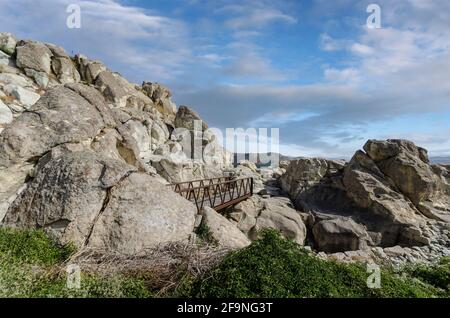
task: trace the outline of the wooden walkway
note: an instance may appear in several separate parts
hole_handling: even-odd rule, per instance
[[[198,211],[200,212],[202,208],[207,206],[219,211],[236,204],[251,197],[253,194],[253,178],[245,178],[235,179],[228,177],[205,179],[172,184],[168,185],[171,189],[196,205]]]

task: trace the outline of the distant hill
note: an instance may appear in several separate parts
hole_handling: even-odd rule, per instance
[[[446,157],[440,156],[438,157],[430,157],[430,162],[433,164],[450,164],[450,157]]]
[[[255,163],[257,167],[270,166],[270,162],[268,163],[261,163],[261,161],[260,154],[251,153],[253,154],[246,153],[246,154],[239,153],[235,153],[234,156],[233,160],[233,164],[236,166],[240,161],[245,160],[250,160],[250,158],[254,158],[255,157],[257,158],[257,162]],[[302,158],[303,157],[293,157],[287,156],[277,153],[273,153],[273,154],[269,152],[269,153],[266,154],[269,156],[277,156],[279,157],[278,161],[285,161],[294,160]]]
[[[258,167],[261,166],[268,166],[271,164],[269,163],[261,164],[260,155],[261,154],[239,154],[235,153],[234,156],[233,164],[236,166],[241,160],[248,160],[252,156],[256,156],[257,158],[257,162],[255,163]],[[450,155],[449,157],[443,156],[437,156],[433,157],[430,157],[430,162],[433,164],[443,164],[447,165],[450,164]],[[281,154],[274,153],[274,155],[278,155],[279,157],[279,161],[287,161],[300,159],[306,157],[300,157],[302,156],[296,157],[288,156]],[[345,159],[339,158],[330,158],[329,159],[339,160],[343,160]],[[270,157],[273,153],[267,153]]]

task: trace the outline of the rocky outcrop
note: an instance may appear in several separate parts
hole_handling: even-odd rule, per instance
[[[397,140],[379,141],[369,140],[364,147],[367,153],[376,163],[384,175],[390,178],[398,189],[424,214],[428,217],[443,221],[450,222],[450,199],[439,175],[437,175],[430,164],[426,150],[416,146],[411,142],[403,140]]]
[[[274,229],[280,231],[284,237],[291,239],[301,245],[304,244],[306,236],[306,227],[300,214],[292,207],[289,198],[281,197],[273,197],[265,199],[255,195],[254,197],[237,205],[229,215],[230,220],[244,233],[254,240],[258,238],[258,233],[264,229]]]
[[[54,147],[65,143],[76,142],[80,142],[95,137],[106,124],[103,116],[108,114],[103,114],[92,104],[76,91],[77,86],[59,86],[49,90],[35,105],[25,112],[3,131],[0,137],[0,160],[3,162],[10,162],[14,163],[40,157]],[[103,98],[97,91],[91,88],[85,86],[81,88],[88,94],[95,95],[99,103]]]
[[[158,172],[158,173],[171,182],[177,182],[207,178],[221,177],[224,173],[231,165],[231,154],[223,148],[216,142],[214,134],[206,130],[207,126],[198,115],[192,110],[185,106],[180,106],[174,121],[174,129],[170,135],[170,140],[160,144],[148,159],[151,164]],[[195,120],[200,125],[195,127]],[[161,134],[155,131],[156,135]]]
[[[107,70],[105,65],[98,61],[94,61],[90,60],[86,57],[81,55],[76,55],[74,59],[75,59],[79,72],[82,81],[83,81],[88,84],[93,84],[97,78],[100,73]]]
[[[184,128],[190,131],[194,131],[196,127],[195,128],[195,123],[196,121],[200,124],[199,128],[204,131],[204,130],[209,129],[207,125],[195,111],[190,108],[186,106],[180,106],[176,114],[175,121],[174,119],[175,128]]]
[[[168,88],[158,83],[144,82],[142,85],[142,90],[153,102],[158,111],[163,114],[164,118],[169,122],[173,122],[177,112],[177,108],[175,104],[171,99],[172,95]]]
[[[49,83],[49,76],[51,73],[51,59],[53,55],[50,49],[43,43],[31,41],[18,41],[16,49],[16,65],[23,70],[27,76],[33,78],[40,88],[46,88]]]
[[[165,185],[170,181],[184,181],[201,178],[210,174],[221,175],[224,163],[200,161],[195,163],[189,156],[178,162],[171,157],[172,150],[182,148],[182,144],[173,134],[176,106],[171,100],[171,91],[159,84],[145,83],[141,86],[131,84],[119,74],[108,70],[103,64],[80,55],[69,57],[62,47],[35,41],[16,41],[13,36],[1,33],[0,38],[1,60],[0,75],[0,226],[26,228],[42,228],[62,243],[74,242],[80,249],[85,247],[112,250],[125,254],[135,254],[159,244],[189,241],[193,235],[197,208]],[[203,149],[210,145],[213,155],[220,154],[213,143],[212,135],[207,135],[201,145]],[[184,173],[186,165],[191,167],[191,173]]]
[[[8,55],[12,55],[15,51],[17,42],[16,38],[10,33],[0,33],[0,51],[2,51],[6,54]]]
[[[135,254],[158,245],[174,242],[188,242],[193,234],[194,226],[197,210],[193,204],[169,189],[155,178],[143,173],[133,173],[110,190],[107,205],[100,213],[87,243],[89,247],[98,248],[117,251],[124,254]]]
[[[103,205],[108,195],[108,189],[136,169],[121,162],[98,156],[90,152],[76,152],[71,154],[58,155],[48,154],[40,160],[35,178],[30,183],[25,191],[17,198],[9,209],[3,222],[5,225],[23,228],[42,228],[53,235],[62,243],[72,242],[82,247],[91,232],[92,226],[98,213],[102,210]]]
[[[243,248],[250,245],[250,240],[235,226],[228,220],[209,207],[205,207],[202,213],[203,217],[202,222],[207,228],[210,234],[212,239],[219,245],[226,248],[233,249],[238,249]]]
[[[298,209],[313,216],[310,228],[313,232],[316,247],[321,250],[336,252],[361,249],[366,246],[376,246],[387,247],[396,245],[409,246],[424,246],[438,240],[439,234],[435,237],[427,235],[429,218],[445,221],[448,214],[447,207],[449,198],[444,180],[445,168],[430,166],[425,150],[416,146],[410,142],[402,140],[375,141],[371,140],[364,146],[365,152],[357,151],[351,160],[347,163],[323,159],[303,159],[291,161],[286,172],[280,179],[283,189],[288,193]],[[343,217],[347,221],[342,225]]]
[[[47,47],[51,50],[53,55],[51,68],[53,72],[61,84],[76,83],[80,82],[81,77],[75,64],[71,57],[69,57],[63,48],[53,45],[48,45],[47,43]]]
[[[366,249],[371,239],[363,226],[355,222],[352,219],[336,218],[335,219],[323,220],[314,225],[313,230],[314,239],[318,249],[325,252],[330,253]]]
[[[86,246],[114,250],[124,254],[134,254],[163,243],[182,241],[187,241],[192,234],[196,212],[194,205],[168,189],[154,178],[146,174],[136,172],[136,168],[120,161],[101,156],[92,152],[87,152],[80,149],[80,151],[68,152],[53,151],[42,158],[38,164],[39,168],[35,177],[25,191],[17,198],[9,209],[3,224],[9,226],[24,228],[43,228],[62,243],[72,242],[81,247]]]

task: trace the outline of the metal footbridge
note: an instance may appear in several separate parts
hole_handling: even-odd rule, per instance
[[[236,204],[251,197],[253,194],[253,178],[239,178],[235,179],[232,177],[222,177],[218,178],[204,179],[178,183],[175,183],[168,185],[171,189],[196,205],[198,211],[200,212],[203,207],[210,207],[217,211],[219,211]]]

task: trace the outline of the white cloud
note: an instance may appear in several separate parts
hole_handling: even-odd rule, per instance
[[[358,82],[360,78],[360,75],[358,70],[354,68],[348,68],[340,70],[338,69],[332,68],[328,68],[324,70],[324,75],[326,79],[332,82],[336,82],[354,84]]]
[[[136,7],[124,5],[114,0],[50,0],[40,1],[24,0],[0,1],[0,19],[3,25],[7,25],[9,31],[20,37],[24,36],[45,41],[49,39],[75,52],[81,52],[93,58],[100,59],[111,66],[127,65],[127,75],[133,79],[142,77],[146,74],[160,80],[168,80],[180,74],[181,70],[193,57],[188,39],[189,28],[181,21],[169,18],[148,10]],[[66,6],[73,3],[79,4],[81,8],[81,29],[71,29],[66,28]]]
[[[297,18],[282,10],[280,7],[280,3],[276,3],[272,1],[260,0],[249,0],[245,1],[225,2],[223,5],[214,11],[219,14],[226,14],[225,26],[236,31],[260,29],[274,23],[294,24],[298,22]]]
[[[91,0],[26,0],[0,1],[0,20],[3,27],[23,38],[30,38],[52,42],[103,61],[114,70],[121,70],[128,78],[167,81],[173,89],[178,102],[194,106],[211,125],[244,126],[249,124],[276,125],[281,128],[282,148],[289,154],[348,156],[368,138],[402,137],[411,139],[439,154],[450,154],[450,135],[448,129],[438,128],[431,122],[424,128],[409,123],[405,116],[409,115],[417,119],[429,114],[443,114],[445,120],[449,118],[450,83],[448,79],[450,72],[450,0],[425,1],[413,0],[379,0],[382,9],[383,29],[371,30],[361,27],[356,35],[353,23],[349,37],[334,38],[332,25],[341,28],[347,21],[348,8],[356,4],[350,0],[329,1],[323,0],[314,1],[322,7],[312,15],[323,27],[318,46],[332,59],[323,71],[323,77],[315,84],[286,84],[294,70],[279,67],[285,62],[271,58],[270,36],[266,37],[273,27],[289,29],[303,21],[294,10],[289,10],[289,1],[248,0],[244,1],[214,1],[190,0],[191,5],[207,7],[208,17],[193,24],[181,21],[183,15],[173,14],[176,19],[155,11],[151,11],[130,5],[135,1]],[[66,14],[65,7],[68,3],[80,3],[82,8],[82,30],[70,30],[65,27]],[[301,56],[320,72],[321,62],[315,64],[319,57]],[[342,21],[337,24],[327,24],[337,10]],[[248,85],[220,85],[225,80]],[[365,7],[358,1],[358,7],[364,7],[361,14],[365,16]],[[302,83],[309,78],[295,78]],[[383,130],[376,125],[384,122]],[[397,129],[388,129],[391,124]]]
[[[247,12],[241,16],[230,19],[226,22],[226,26],[232,29],[237,30],[248,28],[260,28],[272,23],[280,22],[284,23],[293,24],[297,23],[297,19],[287,14],[282,13],[278,10],[271,8],[257,8]]]
[[[320,35],[319,40],[319,46],[322,50],[327,51],[336,51],[346,49],[349,45],[349,41],[345,40],[341,40],[332,38],[331,36],[325,33],[324,33]]]
[[[224,67],[223,72],[225,74],[237,78],[251,78],[258,77],[261,81],[261,79],[271,81],[280,81],[286,79],[286,75],[280,71],[276,69],[271,65],[271,61],[262,57],[256,53],[251,52],[241,55],[234,59],[232,63]]]
[[[373,48],[369,47],[369,46],[358,43],[354,43],[351,47],[351,51],[356,54],[361,55],[369,55],[373,53]]]

